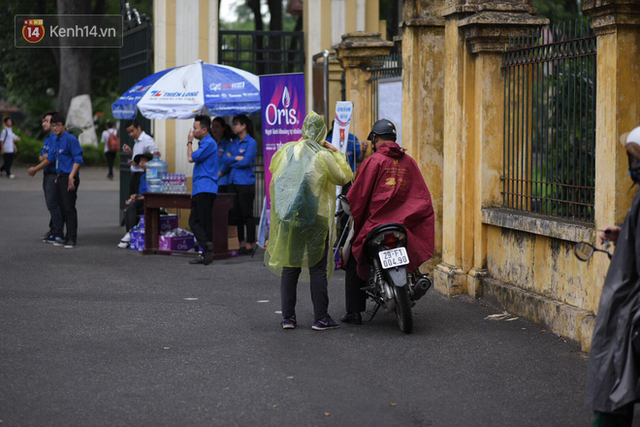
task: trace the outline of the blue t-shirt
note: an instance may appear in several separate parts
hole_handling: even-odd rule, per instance
[[[55,153],[55,158],[56,172],[59,174],[66,174],[71,173],[74,163],[83,164],[83,151],[77,138],[73,135],[65,131],[63,134],[55,139],[56,148]]]
[[[193,177],[193,186],[192,195],[203,193],[212,193],[217,194],[218,190],[218,148],[214,139],[209,134],[200,141],[197,149],[192,152],[192,158],[194,162]]]
[[[361,150],[360,143],[357,137],[353,134],[349,132],[348,140],[347,151],[346,149],[348,163],[354,173],[356,169],[356,163],[361,155]],[[333,134],[332,132],[327,135],[326,141],[333,143],[332,140]],[[340,148],[336,144],[332,144],[335,145],[340,151]],[[355,144],[355,150],[353,149]],[[353,156],[355,151],[355,157]]]
[[[143,192],[147,192],[149,191],[148,186],[146,180],[146,173],[143,173],[140,177],[140,182],[137,195],[141,195]]]
[[[55,157],[56,141],[56,134],[51,133],[44,139],[42,150],[41,148],[40,156],[47,155],[47,159],[52,163],[44,169],[44,172],[56,172],[55,164],[55,160],[50,160]]]
[[[230,167],[225,170],[225,166],[223,157],[225,156],[227,148],[230,142],[228,139],[224,138],[218,142],[218,163],[219,171],[223,174],[218,180],[218,186],[225,186],[229,184],[229,175]]]
[[[253,185],[255,182],[254,165],[257,152],[257,142],[249,134],[241,141],[237,138],[227,145],[227,153],[224,157],[225,166],[224,171],[229,170],[229,184],[240,185]],[[241,161],[234,160],[238,156],[244,157]]]

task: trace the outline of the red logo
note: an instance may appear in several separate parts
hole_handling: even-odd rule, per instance
[[[30,43],[37,43],[41,41],[45,35],[45,30],[42,19],[27,19],[23,21],[22,35],[24,39]]]

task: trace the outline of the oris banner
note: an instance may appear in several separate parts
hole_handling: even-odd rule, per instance
[[[304,73],[285,74],[266,76],[260,76],[260,90],[263,138],[264,170],[266,195],[258,231],[258,245],[264,248],[268,237],[268,233],[270,213],[270,198],[269,189],[272,175],[269,169],[272,158],[278,149],[289,142],[300,140],[302,133],[302,126],[306,115],[305,94]]]
[[[266,199],[267,213],[270,209],[269,187],[271,179],[270,166],[272,157],[278,149],[288,142],[300,140],[302,133],[302,125],[306,116],[304,76],[301,72],[297,74],[286,74],[267,76],[260,76],[260,91],[262,118]]]

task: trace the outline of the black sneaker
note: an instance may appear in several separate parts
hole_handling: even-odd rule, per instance
[[[205,264],[205,260],[203,256],[202,255],[198,255],[196,258],[189,261],[189,264],[194,264],[192,265],[201,264]]]
[[[67,249],[75,249],[77,246],[78,245],[74,242],[72,241],[68,241],[64,244],[64,248]]]
[[[51,235],[42,240],[42,242],[52,244],[57,244],[59,245],[64,244],[64,240],[60,237],[54,236],[55,235]]]
[[[324,319],[319,320],[315,320],[312,326],[312,329],[315,330],[319,331],[332,329],[339,328],[341,324],[339,324],[332,319],[328,314]]]
[[[203,260],[203,265],[207,265],[211,264],[214,258],[214,247],[212,242],[207,242],[205,250]]]
[[[293,317],[284,317],[281,323],[283,329],[293,329],[297,326],[297,322],[295,316],[291,316]]]
[[[253,255],[254,251],[254,249],[248,249],[245,247],[241,247],[238,251],[239,254],[242,255]]]
[[[344,323],[348,323],[356,325],[362,325],[362,317],[361,313],[357,312],[353,312],[355,313],[348,313],[343,316],[341,320]]]

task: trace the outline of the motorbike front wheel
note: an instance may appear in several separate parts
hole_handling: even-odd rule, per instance
[[[412,332],[413,326],[411,307],[407,286],[397,287],[396,285],[395,290],[396,309],[395,307],[398,324],[401,331],[407,334]]]

